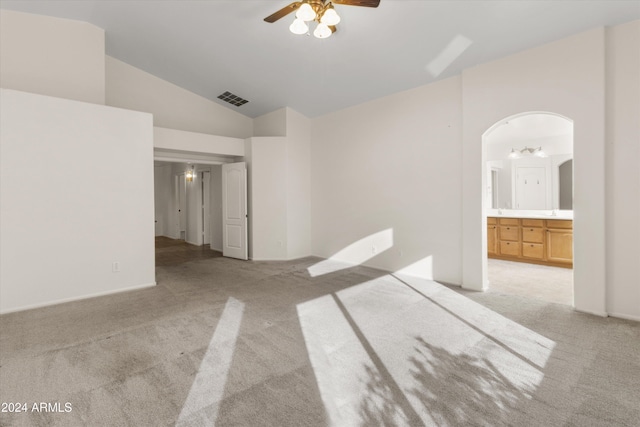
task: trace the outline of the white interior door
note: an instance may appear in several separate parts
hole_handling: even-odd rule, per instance
[[[211,217],[210,213],[211,203],[210,175],[211,175],[209,171],[203,171],[201,174],[201,196],[202,226],[202,240],[205,245],[211,243]]]
[[[238,162],[240,163],[222,164],[222,183],[223,233],[223,256],[247,260],[248,256],[247,219],[247,183],[246,162]]]
[[[185,174],[180,174],[177,178],[177,190],[178,212],[178,234],[180,239],[186,239],[186,228],[187,224],[186,217],[186,181]]]

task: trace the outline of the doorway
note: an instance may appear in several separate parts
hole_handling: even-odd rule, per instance
[[[208,164],[155,160],[154,165],[154,198],[156,217],[156,265],[174,265],[192,260],[222,256],[222,217],[221,166],[217,164]]]
[[[518,295],[573,306],[573,144],[573,122],[565,117],[549,112],[533,112],[512,116],[495,123],[483,136],[483,173],[486,177],[486,183],[483,218],[487,231],[486,247],[487,254],[483,267],[487,274],[489,291]]]

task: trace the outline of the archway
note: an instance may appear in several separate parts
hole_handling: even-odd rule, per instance
[[[487,280],[488,287],[503,292],[538,298],[551,302],[573,305],[573,247],[572,170],[565,167],[573,162],[573,121],[564,116],[551,112],[533,111],[520,113],[501,119],[488,128],[482,135],[482,176],[483,184],[482,207],[483,241],[483,275]],[[567,184],[567,170],[570,176]]]

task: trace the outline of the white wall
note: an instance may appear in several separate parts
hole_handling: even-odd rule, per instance
[[[486,178],[482,173],[482,135],[497,122],[517,114],[534,111],[555,112],[574,121],[574,276],[575,286],[574,301],[576,309],[602,315],[606,313],[605,305],[604,154],[604,118],[605,70],[604,28],[599,28],[463,71],[463,192],[463,286],[472,289],[480,289],[486,286],[486,246],[486,227],[483,218],[483,190]]]
[[[456,284],[461,284],[461,125],[462,109],[459,77],[454,77],[314,119],[312,123],[311,168],[311,209],[313,254],[323,257],[337,256],[347,261],[361,260],[367,265],[397,271],[418,263],[422,276]],[[373,235],[384,237],[383,241],[366,239]],[[392,234],[392,242],[387,241]]]
[[[246,158],[249,178],[250,240],[250,256],[254,259],[293,259],[311,255],[310,233],[311,202],[310,169],[311,120],[290,108],[283,108],[254,119],[254,132],[266,137],[255,137],[247,140]],[[284,219],[276,221],[279,227],[271,228],[264,226],[282,214]],[[265,147],[271,147],[273,153],[266,154]],[[270,202],[266,203],[265,196],[271,198]],[[255,190],[254,185],[259,187],[260,193]],[[257,203],[258,211],[253,209]]]
[[[287,123],[286,152],[286,167],[287,179],[286,183],[287,197],[287,259],[300,258],[311,254],[311,168],[310,164],[311,160],[310,154],[311,142],[311,122],[308,118],[292,109],[286,108]]]
[[[179,152],[199,153],[213,155],[232,157],[240,157],[244,155],[244,140],[239,138],[227,137],[173,129],[163,128],[154,126],[154,148],[174,153]]]
[[[640,20],[607,29],[606,110],[607,129],[606,162],[607,169],[606,184],[606,209],[607,310],[612,315],[640,320],[640,155]]]
[[[249,243],[251,250],[251,258],[255,260],[282,260],[287,259],[287,170],[286,166],[287,152],[287,140],[283,137],[256,137],[248,139],[250,158],[248,162],[251,184],[251,194],[249,198],[250,211],[249,216],[249,225],[251,232]]]
[[[287,112],[291,109],[282,108],[256,118],[253,121],[253,136],[264,137],[287,136]]]
[[[84,22],[42,16],[0,9],[0,87],[5,88],[100,104],[105,104],[105,39],[104,30]]]
[[[252,135],[253,127],[252,119],[221,105],[186,90],[107,55],[106,60],[106,101],[107,105],[152,113],[154,117],[154,126],[228,137],[246,138]]]
[[[2,89],[0,93],[0,190],[2,197],[0,212],[0,312],[6,312],[146,286],[154,285],[154,229],[152,120],[151,115],[80,102]],[[112,272],[112,262],[119,262],[120,272]]]

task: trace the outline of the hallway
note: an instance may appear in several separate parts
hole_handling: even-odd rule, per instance
[[[163,236],[155,236],[155,253],[156,267],[165,266],[173,266],[193,261],[214,258],[223,256],[221,252],[210,249],[210,245],[197,246],[189,244],[182,240],[171,239]]]

